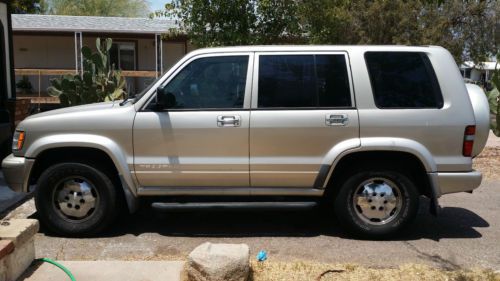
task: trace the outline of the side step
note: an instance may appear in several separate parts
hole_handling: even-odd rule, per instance
[[[188,203],[170,202],[166,203],[160,202],[151,203],[153,208],[164,211],[176,211],[199,210],[269,210],[286,210],[307,209],[311,209],[317,206],[318,202],[194,202]]]

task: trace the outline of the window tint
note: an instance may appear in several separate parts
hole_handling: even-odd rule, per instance
[[[228,56],[226,57],[217,57],[201,58],[194,61],[185,67],[170,81],[166,87],[167,94],[172,94],[175,98],[175,106],[172,108],[183,109],[222,108],[242,108],[244,99],[246,81],[248,64],[248,56]]]
[[[365,56],[370,77],[376,105],[380,108],[441,108],[443,105],[443,100],[435,74],[431,64],[427,56],[423,53],[401,52],[367,52]]]
[[[261,55],[259,61],[258,106],[262,108],[285,107],[351,107],[351,97],[345,57],[344,55]]]

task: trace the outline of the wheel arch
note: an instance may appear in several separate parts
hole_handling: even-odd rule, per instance
[[[118,147],[108,139],[103,137],[99,138],[99,142],[95,142],[96,138],[86,138],[83,136],[75,137],[71,137],[79,141],[55,141],[51,138],[47,139],[37,140],[26,153],[26,157],[36,159],[30,173],[28,184],[36,182],[43,170],[52,165],[66,161],[71,162],[81,162],[96,165],[111,172],[116,177],[114,181],[121,186],[128,208],[130,212],[135,212],[138,206],[138,202],[135,185],[129,169],[127,165],[126,158]],[[55,139],[61,140],[59,137]]]
[[[387,167],[391,167],[409,174],[416,183],[420,193],[428,197],[432,200],[437,200],[437,192],[427,173],[436,171],[436,165],[430,152],[421,144],[412,140],[393,138],[369,138],[360,140],[360,146],[344,150],[334,156],[323,184],[327,194],[335,193],[337,183],[342,182],[343,178],[353,170],[367,168],[368,166]]]

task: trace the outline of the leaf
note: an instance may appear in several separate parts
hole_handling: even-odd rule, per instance
[[[81,51],[84,58],[89,59],[90,59],[91,55],[92,55],[92,51],[89,47],[85,46],[83,47],[82,47]]]
[[[65,94],[61,94],[59,97],[59,98],[61,105],[66,106],[66,107],[70,105],[69,103],[69,99],[68,98]]]
[[[88,85],[92,84],[93,80],[92,82],[92,74],[89,72],[85,72],[83,75],[83,82]]]
[[[63,92],[57,89],[56,87],[52,86],[50,87],[48,87],[47,91],[49,95],[55,97],[59,97]]]
[[[493,89],[493,90],[487,93],[488,100],[490,109],[490,112],[493,114],[498,115],[498,108],[499,104],[500,94],[499,90],[496,88]]]
[[[96,53],[93,53],[91,57],[92,62],[95,64],[95,70],[102,68],[104,64],[102,56]]]
[[[107,38],[106,41],[106,51],[107,51],[109,52],[112,47],[112,42],[114,41],[110,38]]]

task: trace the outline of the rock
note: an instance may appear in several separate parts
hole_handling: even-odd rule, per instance
[[[185,270],[185,277],[190,281],[246,281],[248,277],[250,268],[249,265],[249,247],[245,244],[213,244],[209,242],[205,242],[193,250],[189,255]]]

